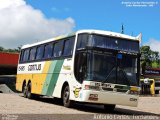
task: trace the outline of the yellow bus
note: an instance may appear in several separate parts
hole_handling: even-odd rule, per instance
[[[137,106],[139,94],[139,90],[140,90],[138,86],[139,82],[140,56],[139,46],[140,36],[134,37],[118,33],[108,31],[96,30],[81,30],[74,33],[67,35],[39,42],[32,44],[24,45],[21,49],[20,57],[17,72],[16,90],[23,92],[24,97],[31,98],[36,95],[52,96],[56,98],[62,98],[64,107],[71,107],[75,101],[84,103],[88,103],[99,104],[104,105],[105,110],[114,110],[116,105]]]

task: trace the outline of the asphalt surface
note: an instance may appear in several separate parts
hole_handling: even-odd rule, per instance
[[[8,120],[12,119],[17,120],[26,120],[30,119],[35,120],[43,119],[48,120],[52,119],[57,120],[64,120],[62,119],[69,120],[83,120],[87,119],[88,120],[93,119],[97,120],[106,119],[154,119],[160,119],[160,97],[140,97],[138,107],[118,106],[116,106],[115,111],[110,113],[106,113],[104,110],[103,106],[99,105],[93,105],[76,103],[73,108],[67,108],[63,107],[61,100],[57,99],[49,98],[40,98],[31,100],[23,97],[22,95],[18,94],[8,94],[0,93],[0,119],[4,120]]]

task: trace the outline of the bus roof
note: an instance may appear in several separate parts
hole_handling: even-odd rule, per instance
[[[140,41],[142,39],[138,38],[142,36],[139,36],[142,34],[140,34],[136,37],[131,36],[119,33],[115,32],[100,30],[80,30],[76,32],[79,33],[88,33],[93,34],[106,35],[113,37],[122,38],[127,39]]]
[[[38,45],[54,41],[65,38],[73,36],[77,34],[83,33],[96,34],[103,35],[107,35],[113,37],[122,38],[132,40],[141,41],[141,34],[140,34],[136,37],[131,36],[127,35],[114,32],[101,30],[93,30],[89,29],[91,30],[87,29],[89,30],[79,30],[79,31],[64,35],[53,38],[52,38],[38,42],[31,44],[23,45],[21,49],[23,49]]]

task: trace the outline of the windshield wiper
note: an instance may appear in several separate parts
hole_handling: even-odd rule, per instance
[[[125,79],[127,83],[128,81],[128,85],[130,85],[130,81],[129,81],[125,72],[122,68],[117,72],[123,71],[122,72],[124,77],[124,81]]]
[[[111,74],[114,70],[115,67],[113,67],[110,72],[106,77],[105,80],[101,83],[105,83],[108,79]]]
[[[129,85],[130,85],[130,81],[128,79],[124,70],[122,69],[121,69],[115,73],[119,74],[117,73],[121,71],[122,71],[122,73],[124,77],[122,78],[124,82],[126,81],[124,81],[125,79],[128,84]],[[108,79],[111,74],[115,69],[115,67],[114,66],[106,77],[106,78],[102,83],[108,82],[107,81]],[[117,81],[119,77],[117,77],[117,80],[115,81]],[[117,74],[116,76],[118,76]],[[117,70],[117,69],[116,68],[116,70]],[[116,83],[117,85],[117,82]],[[121,84],[122,84],[122,83],[121,82]]]

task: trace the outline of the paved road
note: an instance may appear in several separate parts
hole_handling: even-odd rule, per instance
[[[44,119],[50,115],[53,118],[61,120],[65,118],[76,120],[77,119],[110,119],[116,119],[120,118],[125,117],[124,120],[128,116],[134,119],[137,117],[141,117],[141,119],[143,119],[142,117],[146,116],[149,117],[156,117],[153,119],[157,119],[156,115],[160,115],[160,97],[140,97],[140,99],[138,107],[117,106],[114,112],[110,113],[105,113],[103,109],[103,106],[91,105],[77,104],[72,108],[66,108],[62,106],[61,102],[56,100],[56,101],[51,98],[40,98],[35,100],[31,100],[24,98],[21,96],[17,94],[6,94],[0,93],[0,110],[1,118],[6,119],[4,118],[10,117],[15,119],[17,116],[20,120],[21,117],[28,119],[39,118],[37,119],[44,117],[43,119]],[[39,117],[34,117],[34,116],[38,116]]]

